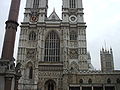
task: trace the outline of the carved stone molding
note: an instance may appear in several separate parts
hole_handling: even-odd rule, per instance
[[[27,58],[35,58],[36,56],[36,50],[34,49],[27,49]]]
[[[70,59],[78,59],[78,49],[70,49],[69,51],[69,55]]]

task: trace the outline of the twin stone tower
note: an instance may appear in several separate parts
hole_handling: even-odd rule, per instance
[[[82,0],[62,0],[62,19],[59,18],[54,9],[53,11],[49,17],[47,17],[48,1],[49,0],[27,0],[26,3],[25,11],[24,16],[24,20],[21,24],[21,29],[18,49],[17,64],[16,68],[17,68],[17,71],[21,71],[21,75],[22,75],[18,83],[19,86],[18,86],[16,90],[119,90],[120,88],[120,71],[118,71],[114,70],[113,55],[112,49],[108,50],[103,49],[100,51],[101,61],[101,71],[95,70],[92,64],[91,65],[91,61],[90,52],[89,54],[87,50],[86,33],[86,24],[84,21]],[[12,0],[13,4],[14,3],[13,8],[10,13],[12,20],[7,19],[9,20],[5,23],[8,27],[9,25],[8,30],[6,26],[6,30],[5,41],[3,48],[2,58],[0,62],[5,62],[3,61],[8,60],[11,62],[13,59],[14,38],[16,31],[17,25],[17,18],[19,18],[14,16],[18,16],[19,7],[18,2],[21,0]],[[7,90],[15,90],[13,89],[4,89]],[[21,66],[19,70],[17,67]],[[15,10],[15,12],[11,12]],[[1,80],[1,75],[0,78]]]

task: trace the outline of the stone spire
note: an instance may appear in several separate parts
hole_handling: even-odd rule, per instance
[[[20,2],[22,0],[12,0],[11,3],[11,7],[10,8],[8,20],[6,22],[6,31],[4,41],[3,47],[2,54],[1,58],[7,60],[12,60],[13,59],[14,47],[15,38],[18,24],[17,22],[18,20],[18,16],[19,12]]]

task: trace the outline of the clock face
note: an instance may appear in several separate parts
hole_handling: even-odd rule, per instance
[[[77,17],[75,15],[71,15],[69,18],[70,22],[74,23],[75,22],[77,21]]]
[[[38,17],[36,16],[31,16],[30,21],[33,22],[37,22],[38,21]]]

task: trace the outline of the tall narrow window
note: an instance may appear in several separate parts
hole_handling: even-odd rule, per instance
[[[49,83],[48,86],[48,90],[54,90],[54,84],[53,83]]]
[[[76,3],[75,0],[70,0],[70,8],[75,8],[76,7]]]
[[[39,6],[39,0],[34,0],[33,4],[33,8],[38,8]]]
[[[75,31],[71,31],[70,34],[70,40],[77,40],[77,33]]]
[[[60,60],[60,40],[57,33],[53,31],[51,31],[48,35],[45,40],[45,52],[44,61],[51,62],[59,62]]]
[[[36,40],[36,34],[33,30],[32,32],[30,32],[29,36],[29,40]]]
[[[108,85],[109,84],[111,83],[111,79],[109,77],[107,80]]]
[[[33,70],[32,66],[30,67],[29,68],[29,79],[32,79],[33,75]]]

